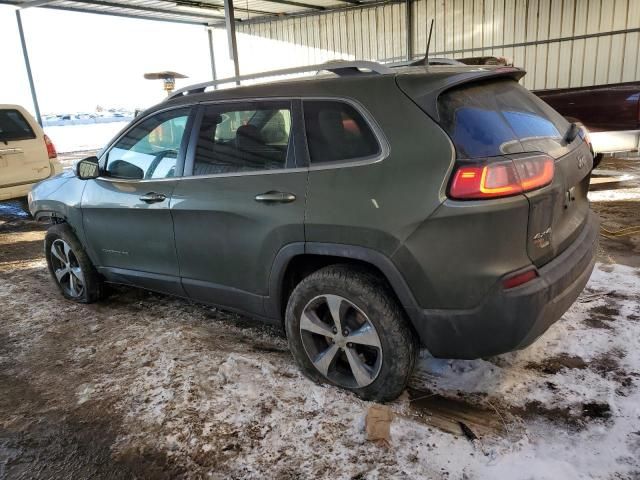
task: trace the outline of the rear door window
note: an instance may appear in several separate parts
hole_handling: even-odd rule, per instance
[[[306,133],[311,165],[342,161],[356,160],[374,156],[380,153],[380,146],[370,126],[360,113],[352,106],[344,102],[319,100],[310,100],[303,103]]]
[[[2,109],[0,112],[0,141],[4,142],[13,141],[35,139],[36,135],[26,119],[17,109]]]
[[[193,175],[211,175],[281,169],[286,167],[290,150],[289,146],[291,137],[292,121],[290,101],[275,102],[261,101],[253,102],[209,105],[205,109],[199,131],[194,161]]]
[[[543,152],[557,157],[567,152],[562,140],[569,126],[568,122],[558,113],[537,97],[513,80],[501,80],[474,84],[449,90],[440,96],[438,105],[442,126],[450,136],[455,146],[459,158],[477,158],[524,152]]]

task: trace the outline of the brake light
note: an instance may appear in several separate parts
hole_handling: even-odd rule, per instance
[[[460,165],[455,172],[449,191],[449,197],[457,199],[484,199],[510,196],[537,189],[546,186],[553,180],[555,164],[553,158],[541,155],[536,155],[476,165]]]
[[[509,277],[503,280],[503,288],[506,289],[514,288],[518,286],[522,285],[538,277],[538,273],[535,269],[531,269],[517,274]]]
[[[55,147],[53,143],[47,135],[45,133],[44,137],[44,141],[47,149],[48,157],[50,159],[54,159],[57,157],[57,153]]]

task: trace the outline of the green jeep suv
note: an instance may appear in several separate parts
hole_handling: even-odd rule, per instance
[[[428,67],[390,68],[364,62],[328,64],[321,68],[332,73],[284,81],[212,91],[206,83],[184,89],[137,118],[96,157],[80,161],[75,170],[38,184],[29,198],[33,216],[53,222],[45,238],[45,252],[51,274],[66,299],[90,303],[102,297],[104,282],[127,284],[219,306],[284,326],[295,361],[309,378],[351,390],[363,398],[384,401],[400,395],[410,377],[419,346],[437,357],[469,359],[499,354],[528,346],[567,310],[586,284],[594,265],[598,223],[586,200],[593,157],[586,135],[518,83],[524,72],[516,68]]]

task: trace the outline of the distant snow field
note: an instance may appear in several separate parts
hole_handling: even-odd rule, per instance
[[[59,153],[101,149],[121,130],[130,122],[99,123],[77,125],[51,126],[44,127],[44,131],[51,139]]]

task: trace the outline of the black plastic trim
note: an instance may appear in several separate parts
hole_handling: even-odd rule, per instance
[[[390,259],[380,252],[364,247],[343,244],[312,242],[287,244],[278,252],[272,266],[269,282],[269,296],[265,298],[265,314],[274,318],[281,318],[282,306],[282,293],[284,274],[289,263],[294,257],[305,254],[338,257],[360,260],[373,266],[380,270],[386,278],[406,311],[412,322],[418,318],[415,314],[418,310],[417,303],[404,278]]]
[[[196,301],[208,304],[221,306],[252,315],[256,315],[260,316],[264,315],[263,304],[263,296],[235,288],[210,282],[186,278],[181,278],[183,289],[188,297]]]
[[[107,282],[134,286],[150,290],[184,297],[185,293],[178,276],[159,274],[141,271],[111,267],[96,267],[99,273],[104,276]]]

